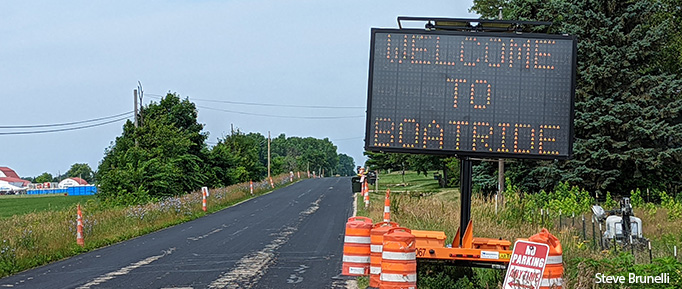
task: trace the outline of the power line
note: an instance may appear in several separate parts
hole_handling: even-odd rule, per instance
[[[362,115],[356,116],[289,116],[275,115],[265,114],[251,113],[236,111],[220,109],[209,107],[201,106],[197,105],[198,109],[199,108],[218,111],[246,115],[258,116],[267,117],[279,118],[302,119],[344,119],[357,118],[361,118],[366,117]]]
[[[242,102],[223,100],[216,100],[195,98],[191,98],[192,100],[199,101],[219,103],[235,104],[242,105],[260,106],[275,107],[288,107],[299,108],[322,109],[363,109],[366,107],[358,106],[333,106],[311,105],[302,105],[282,104],[262,103]],[[147,94],[159,98],[163,97],[166,95],[151,94]]]
[[[339,139],[335,139],[332,141],[343,141],[350,140],[361,139],[365,137],[363,136],[360,136],[356,137],[345,138]]]
[[[93,122],[98,121],[120,117],[125,115],[129,115],[133,113],[133,111],[129,111],[127,112],[111,116],[104,117],[86,120],[73,122],[63,123],[51,124],[29,125],[24,125],[4,126],[0,126],[0,129],[9,129],[32,128],[38,128],[51,127],[68,126],[78,124]]]
[[[78,130],[82,129],[95,127],[113,123],[128,119],[130,117],[125,117],[117,119],[116,119],[105,122],[94,124],[76,127],[49,130],[35,131],[30,131],[8,132],[4,132],[0,133],[0,135],[18,135],[37,134],[50,133],[68,131]]]

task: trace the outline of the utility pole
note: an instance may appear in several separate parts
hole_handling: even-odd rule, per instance
[[[271,140],[270,131],[268,131],[268,150],[267,154],[268,158],[268,163],[267,168],[268,172],[268,178],[272,177],[271,176]]]
[[[138,90],[136,89],[134,89],[134,125],[136,129],[137,129],[139,125],[138,106]],[[139,146],[138,145],[138,141],[137,138],[133,137],[135,138],[135,147]]]
[[[134,123],[136,129],[138,126],[138,90],[136,89],[134,89]]]
[[[139,91],[139,104],[140,110],[139,108],[140,117],[138,120],[138,125],[142,125],[142,112],[141,108],[143,103],[143,89],[141,84],[139,80],[138,83],[138,89],[135,91]],[[138,104],[136,99],[136,109],[137,111]],[[137,117],[137,112],[136,115]]]

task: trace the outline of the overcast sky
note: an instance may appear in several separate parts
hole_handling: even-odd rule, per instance
[[[396,16],[428,16],[474,18],[479,16],[467,12],[473,1],[292,1],[0,1],[0,126],[36,125],[75,122],[120,114],[133,110],[133,91],[139,80],[144,88],[145,104],[170,91],[188,98],[199,106],[199,122],[204,124],[211,143],[230,132],[230,124],[244,132],[305,137],[328,138],[338,147],[338,152],[351,155],[358,166],[364,162],[363,153],[369,58],[370,27],[397,28]],[[73,131],[25,135],[7,135],[2,133],[58,129],[63,127],[20,129],[0,128],[0,166],[12,167],[21,177],[34,177],[46,171],[54,175],[66,172],[73,163],[87,163],[95,170],[109,144],[121,133],[123,120],[108,125]],[[355,108],[320,109],[245,105],[211,102],[206,100],[309,106],[359,107]],[[295,117],[350,117],[331,119],[308,119]]]

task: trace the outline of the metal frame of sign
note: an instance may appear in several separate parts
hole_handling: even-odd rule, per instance
[[[376,152],[410,153],[423,154],[449,155],[461,157],[504,158],[531,159],[567,159],[571,158],[573,149],[574,121],[574,111],[577,53],[577,42],[575,36],[531,33],[515,33],[468,31],[445,31],[441,30],[431,31],[420,29],[393,29],[373,28],[371,31],[371,38],[369,76],[365,142],[365,150]],[[569,40],[573,41],[570,88],[570,111],[568,116],[569,120],[568,136],[566,140],[568,151],[560,154],[542,154],[501,152],[479,151],[448,149],[401,148],[397,147],[383,147],[371,145],[373,138],[373,127],[375,120],[371,119],[377,116],[372,114],[373,88],[374,83],[375,43],[377,33],[385,33],[408,34],[439,36],[449,36],[453,35],[458,36],[520,38],[558,40]]]

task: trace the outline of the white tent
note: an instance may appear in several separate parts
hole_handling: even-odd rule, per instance
[[[87,181],[84,180],[80,178],[69,178],[62,180],[57,187],[61,189],[76,186],[88,185]]]

